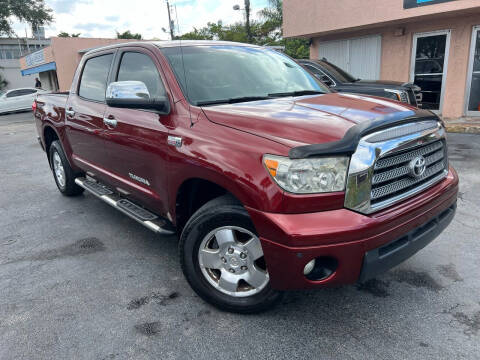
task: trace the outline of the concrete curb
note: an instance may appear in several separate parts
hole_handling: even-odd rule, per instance
[[[480,134],[480,123],[478,124],[461,123],[457,123],[451,124],[447,123],[445,124],[446,126],[447,132],[454,133],[463,133],[476,134]]]

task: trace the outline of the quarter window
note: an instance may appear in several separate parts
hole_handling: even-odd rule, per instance
[[[87,99],[104,102],[105,98],[106,84],[109,71],[113,56],[112,54],[108,54],[89,59],[85,64],[80,82],[79,95]]]
[[[37,92],[33,89],[19,89],[17,90],[11,91],[5,96],[8,98],[20,96],[27,95]]]
[[[151,58],[146,54],[135,52],[125,52],[122,57],[120,67],[118,72],[117,81],[140,81],[145,84],[150,94],[150,98],[157,98],[166,94],[166,92],[157,69]]]

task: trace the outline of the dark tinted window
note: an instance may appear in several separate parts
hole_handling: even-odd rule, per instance
[[[18,90],[14,90],[16,91],[12,91],[8,93],[7,93],[6,97],[8,98],[15,97],[20,95],[20,91]]]
[[[353,76],[342,69],[333,64],[323,60],[319,61],[317,61],[320,65],[324,67],[335,79],[343,83],[354,82],[359,79],[353,77]]]
[[[308,64],[304,64],[304,67],[308,70],[312,72],[318,79],[328,86],[333,86],[334,84],[332,80],[323,72],[315,67]]]
[[[36,92],[36,90],[32,89],[17,89],[19,90],[15,90],[10,92],[5,96],[9,98],[14,97],[31,94]]]
[[[37,92],[37,90],[33,89],[23,89],[21,90],[22,94],[23,95],[32,94]]]
[[[98,101],[104,101],[105,99],[106,84],[110,65],[113,57],[112,53],[87,60],[82,75],[80,82],[79,95],[85,98]]]
[[[165,90],[157,69],[151,58],[145,54],[134,52],[127,52],[123,54],[117,78],[117,81],[141,81],[146,85],[149,91],[151,98],[157,98],[165,95]]]

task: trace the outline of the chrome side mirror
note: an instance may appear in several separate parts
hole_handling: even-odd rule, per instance
[[[106,92],[106,102],[108,106],[114,107],[138,109],[153,109],[158,111],[163,114],[168,114],[170,110],[170,104],[167,97],[163,96],[156,98],[151,98],[149,91],[145,84],[140,81],[120,81],[118,82],[113,82],[108,85]]]

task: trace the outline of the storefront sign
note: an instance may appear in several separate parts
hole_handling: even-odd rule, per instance
[[[42,64],[45,60],[44,58],[44,54],[43,49],[38,51],[37,51],[26,56],[25,59],[26,65],[27,67],[31,67]]]
[[[404,9],[413,8],[423,6],[430,5],[447,2],[454,1],[456,0],[404,0]]]

